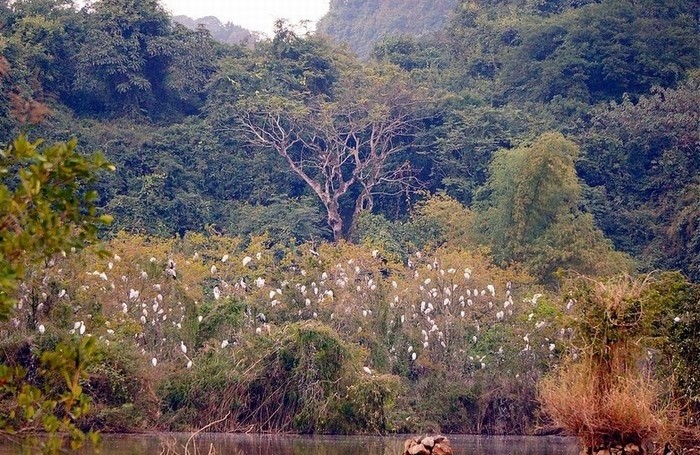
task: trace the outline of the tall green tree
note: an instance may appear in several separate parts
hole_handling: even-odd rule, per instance
[[[579,147],[559,133],[548,133],[539,137],[530,146],[522,146],[512,150],[502,150],[496,153],[490,167],[490,177],[486,187],[486,204],[477,210],[477,224],[484,239],[491,246],[496,260],[502,263],[518,262],[526,264],[535,275],[550,283],[555,279],[555,272],[563,268],[591,275],[613,273],[629,267],[630,263],[626,257],[614,251],[610,242],[594,224],[591,215],[582,212],[579,208],[582,188],[577,176],[574,165],[579,153]]]
[[[209,76],[214,70],[215,43],[205,30],[189,31],[184,26],[172,24],[169,15],[156,0],[139,1],[133,0],[100,0],[91,4],[85,17],[86,36],[77,56],[77,72],[74,87],[84,99],[77,107],[98,112],[105,107],[113,111],[121,112],[125,111],[142,112],[155,117],[168,115],[167,108],[177,101],[192,101],[190,97],[201,95]]]

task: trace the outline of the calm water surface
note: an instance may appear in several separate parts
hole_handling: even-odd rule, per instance
[[[211,446],[217,455],[400,455],[403,448],[403,442],[408,436],[373,437],[359,436],[309,436],[222,434],[202,434],[197,437],[197,454],[207,455]],[[578,455],[579,448],[575,439],[558,437],[483,437],[467,435],[450,435],[448,437],[456,455]],[[99,454],[104,455],[116,455],[185,454],[184,447],[187,443],[189,434],[168,433],[147,435],[103,435],[103,443]],[[0,448],[0,455],[12,455],[21,453],[19,447],[6,445]],[[190,455],[194,454],[192,442],[189,446]],[[95,454],[92,450],[83,454]]]

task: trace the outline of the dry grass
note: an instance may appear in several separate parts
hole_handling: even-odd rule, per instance
[[[542,381],[540,387],[540,400],[556,425],[560,426],[579,438],[585,446],[594,447],[632,442],[639,443],[652,439],[671,440],[679,427],[670,406],[664,406],[659,402],[660,392],[658,385],[652,379],[639,375],[623,375],[608,379],[603,387],[598,374],[590,364],[581,363],[566,366]]]

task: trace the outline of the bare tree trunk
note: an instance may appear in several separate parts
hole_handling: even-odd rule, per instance
[[[351,222],[350,232],[351,238],[356,231],[357,226],[357,222],[362,212],[368,211],[371,212],[373,208],[373,199],[372,188],[368,188],[367,186],[363,186],[363,188],[355,203],[354,211]]]
[[[327,217],[329,226],[331,227],[334,241],[337,242],[343,239],[343,221],[339,209],[339,205],[336,201],[332,201],[326,204],[325,204],[328,215]]]

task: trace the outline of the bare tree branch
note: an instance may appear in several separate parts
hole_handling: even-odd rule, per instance
[[[372,210],[374,193],[383,186],[383,194],[398,194],[420,186],[416,173],[406,163],[398,164],[392,157],[409,149],[420,127],[421,113],[427,103],[407,83],[394,75],[360,73],[349,75],[338,83],[336,98],[331,101],[321,96],[290,104],[272,98],[246,108],[239,117],[242,130],[251,145],[274,150],[285,159],[292,171],[311,187],[326,208],[329,224],[337,241],[343,236],[344,222],[340,213],[340,199],[347,194],[353,186],[359,185],[360,190],[355,203],[354,217],[364,210]]]

